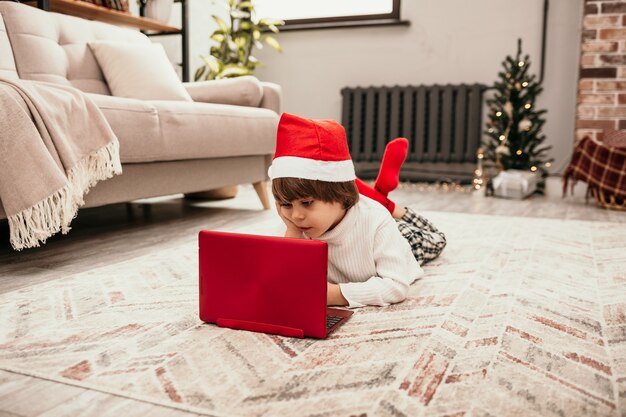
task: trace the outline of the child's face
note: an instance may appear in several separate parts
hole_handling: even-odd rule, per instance
[[[286,203],[279,203],[279,208],[281,216],[292,223],[302,232],[310,238],[316,238],[335,227],[343,218],[346,212],[341,203],[337,202],[326,202],[310,198],[305,198]]]

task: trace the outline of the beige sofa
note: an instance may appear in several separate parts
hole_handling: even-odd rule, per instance
[[[184,84],[194,102],[139,100],[112,96],[101,70],[86,42],[101,40],[146,43],[151,41],[139,31],[40,10],[33,7],[9,1],[0,1],[0,77],[44,81],[72,86],[86,93],[100,108],[119,140],[123,174],[97,184],[85,198],[85,207],[98,206],[144,198],[182,193],[193,193],[238,184],[253,183],[264,207],[269,208],[264,184],[275,143],[275,134],[280,108],[280,90],[278,86],[248,77],[240,79]],[[0,219],[6,217],[0,203]]]

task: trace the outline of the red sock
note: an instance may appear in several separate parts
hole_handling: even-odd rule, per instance
[[[408,140],[405,138],[396,138],[388,143],[385,149],[378,176],[375,182],[374,188],[383,195],[386,196],[398,186],[399,180],[399,172],[406,158],[408,150]]]
[[[359,193],[376,201],[382,204],[389,212],[393,214],[395,207],[395,203],[382,194],[359,179],[357,178],[355,182],[359,191]]]

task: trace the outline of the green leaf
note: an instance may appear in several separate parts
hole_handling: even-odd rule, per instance
[[[239,36],[235,38],[234,37],[234,41],[238,48],[238,49],[242,49],[246,47],[248,43],[248,41],[247,37],[243,36]]]
[[[254,7],[251,1],[241,1],[237,6],[237,8],[241,10],[242,9],[246,8],[250,10],[250,11],[254,10]]]
[[[283,25],[286,23],[282,20],[276,19],[263,18],[259,20],[259,24],[264,25],[269,27],[270,25],[279,26]]]
[[[201,56],[202,59],[211,72],[216,73],[220,72],[220,65],[219,61],[216,57],[212,56]]]
[[[242,67],[238,65],[227,65],[218,75],[219,78],[226,78],[242,76],[246,75],[250,75],[253,73],[249,69]]]
[[[275,49],[276,51],[281,52],[284,50],[282,48],[276,39],[271,36],[267,35],[264,38],[264,42],[268,45]]]
[[[229,28],[226,24],[220,17],[216,15],[212,15],[212,17],[218,25],[220,30],[224,33],[228,33],[229,32]]]
[[[196,71],[194,75],[194,81],[198,81],[202,76],[204,73],[206,69],[206,66],[200,66]]]
[[[220,43],[224,41],[225,40],[225,36],[222,34],[217,33],[213,33],[210,38],[211,39],[215,41]]]
[[[250,14],[249,12],[238,10],[232,10],[230,13],[233,19],[249,19],[251,15]]]

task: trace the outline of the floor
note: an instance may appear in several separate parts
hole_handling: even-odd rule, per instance
[[[278,219],[273,211],[262,211],[261,206],[251,186],[242,186],[236,199],[217,202],[191,203],[179,198],[165,198],[99,208],[82,210],[77,218],[69,235],[53,237],[43,247],[19,252],[13,251],[8,243],[8,227],[6,221],[0,222],[0,294],[59,279],[73,273],[87,271],[109,263],[132,259],[144,255],[157,248],[192,239],[201,228],[232,229],[251,223],[276,223]],[[548,188],[546,196],[536,196],[522,201],[488,198],[467,189],[450,189],[439,186],[420,184],[403,185],[391,195],[393,200],[421,211],[458,212],[514,217],[517,222],[526,217],[613,222],[618,233],[626,232],[626,213],[599,209],[591,202],[587,204],[581,196],[561,198],[558,182],[554,181]],[[35,377],[0,370],[0,417],[21,416],[54,416],[63,410],[64,415],[87,415],[112,416],[123,412],[127,415],[174,416],[190,416],[195,414],[124,397]]]

